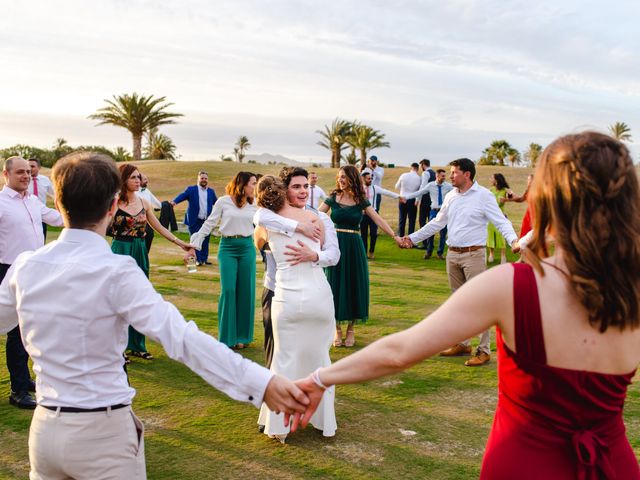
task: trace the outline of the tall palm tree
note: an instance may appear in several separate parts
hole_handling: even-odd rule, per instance
[[[521,155],[519,151],[517,149],[513,148],[509,148],[507,152],[507,157],[510,163],[511,163],[511,167],[513,167],[517,164],[521,164]]]
[[[130,161],[132,157],[129,153],[124,147],[120,146],[113,150],[113,156],[112,154],[113,159],[117,162],[121,162]]]
[[[524,154],[524,157],[531,167],[535,167],[538,159],[543,151],[543,147],[539,144],[531,142],[527,150]]]
[[[98,125],[109,124],[127,129],[131,133],[133,140],[133,157],[135,161],[141,160],[142,135],[160,126],[177,123],[172,119],[183,116],[179,113],[167,112],[167,108],[174,104],[165,102],[166,97],[153,98],[153,95],[147,96],[134,94],[113,95],[113,99],[105,99],[106,105],[87,118],[99,121]]]
[[[245,156],[245,151],[251,147],[249,140],[246,136],[240,136],[237,141],[235,145],[234,152],[239,163],[243,163],[242,162]],[[237,152],[235,151],[237,147]]]
[[[509,156],[509,152],[512,148],[510,144],[505,140],[494,140],[488,148],[484,150],[484,154],[491,164],[496,163],[502,166],[505,166],[504,160]]]
[[[616,139],[620,141],[627,141],[631,142],[632,138],[630,132],[631,130],[627,124],[623,122],[617,122],[609,127],[609,131],[611,136]]]
[[[367,153],[376,148],[386,148],[390,147],[390,143],[384,140],[385,134],[366,125],[357,123],[352,126],[351,133],[347,138],[347,143],[357,150],[359,151],[361,165],[365,165],[367,158]]]
[[[176,147],[171,138],[164,134],[158,133],[157,129],[152,129],[147,135],[147,145],[144,150],[146,157],[152,159],[157,159],[176,160]]]
[[[346,140],[350,133],[352,123],[348,121],[337,118],[332,122],[331,126],[325,125],[323,130],[319,130],[315,131],[323,138],[317,144],[327,149],[331,152],[331,165],[333,169],[339,167],[342,154],[341,152],[346,148]]]

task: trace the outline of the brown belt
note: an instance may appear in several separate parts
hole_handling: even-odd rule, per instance
[[[459,253],[466,253],[476,251],[485,248],[484,246],[478,246],[460,247],[456,247],[450,246],[449,245],[448,250]]]

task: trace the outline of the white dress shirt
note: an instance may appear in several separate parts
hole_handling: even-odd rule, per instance
[[[336,266],[340,258],[340,252],[335,227],[329,216],[323,212],[313,212],[318,214],[324,226],[324,242],[321,250],[318,254],[318,261],[312,264],[322,267]],[[297,221],[284,217],[266,208],[259,208],[256,213],[253,220],[256,225],[262,226],[268,230],[276,232],[292,237],[298,225]]]
[[[233,236],[238,235],[246,237],[252,236],[254,231],[253,218],[257,208],[254,204],[245,203],[241,209],[237,207],[230,196],[226,195],[217,200],[213,207],[212,212],[203,224],[199,231],[192,235],[190,242],[193,245],[199,250],[205,238],[211,233],[217,236]]]
[[[408,199],[420,197],[426,194],[429,194],[431,199],[431,209],[438,209],[443,206],[438,202],[438,186],[439,184],[435,181],[432,182],[430,182],[415,192],[406,196],[405,198]],[[440,185],[441,187],[443,203],[447,194],[455,188],[448,182],[444,182]]]
[[[198,218],[203,220],[207,218],[207,207],[208,191],[208,187],[204,188],[198,185],[199,203],[199,207]]]
[[[318,185],[313,186],[309,185],[309,195],[307,201],[307,206],[311,206],[313,209],[317,210],[322,202],[321,203],[321,199],[327,198],[325,191]]]
[[[396,199],[400,197],[398,193],[385,189],[382,187],[372,185],[364,186],[367,199],[373,208],[377,211],[377,195],[383,195],[391,197]]]
[[[154,209],[161,209],[161,203],[155,196],[148,188],[141,188],[140,190],[135,192],[137,196],[141,198],[146,200]]]
[[[421,183],[421,178],[419,174],[413,171],[401,174],[395,186],[396,190],[400,188],[400,196],[407,198],[408,195],[413,193],[417,191],[420,187]]]
[[[447,226],[448,230],[447,245],[455,247],[486,246],[487,237],[487,226],[489,222],[493,223],[510,245],[518,239],[511,223],[500,209],[494,195],[487,189],[474,182],[473,186],[463,194],[456,187],[447,195],[437,216],[420,229],[408,236],[414,245],[434,235]]]
[[[32,177],[28,187],[28,192],[33,195],[34,193],[34,183],[37,183],[38,188],[38,192],[37,197],[42,203],[46,205],[47,201],[47,196],[55,199],[55,194],[52,183],[49,178],[43,175],[39,175],[36,177]]]
[[[23,195],[5,185],[0,194],[0,263],[7,264],[12,264],[18,255],[26,251],[35,250],[44,245],[44,238],[42,226],[43,222],[53,226],[63,226],[62,217],[58,211],[47,207],[36,197],[27,193]]]
[[[268,370],[242,357],[200,330],[193,321],[187,323],[174,305],[163,300],[131,257],[112,253],[107,240],[89,230],[64,229],[58,240],[34,252],[27,252],[18,257],[0,286],[0,333],[7,332],[19,323],[25,347],[33,361],[33,369],[36,374],[36,397],[38,404],[48,406],[67,406],[87,409],[131,403],[136,391],[129,386],[124,368],[122,352],[126,349],[129,325],[162,344],[169,357],[182,362],[213,386],[235,399],[260,407],[266,387],[272,376]]]
[[[381,186],[382,180],[384,176],[384,168],[380,166],[378,166],[374,169],[369,169],[372,170],[372,184],[378,187]]]

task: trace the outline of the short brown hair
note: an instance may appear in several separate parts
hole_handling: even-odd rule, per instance
[[[259,180],[257,187],[257,192],[256,197],[258,206],[277,212],[284,206],[286,199],[286,187],[281,179],[271,175],[266,175]]]
[[[301,167],[284,167],[279,174],[280,178],[284,183],[285,187],[288,188],[292,178],[296,176],[302,176],[308,179],[309,174],[307,170]]]
[[[231,197],[238,208],[242,208],[246,200],[250,204],[254,202],[252,198],[245,197],[244,193],[244,189],[252,177],[255,177],[255,174],[247,171],[239,171],[234,177],[226,186],[225,193]]]
[[[119,175],[113,159],[106,155],[94,152],[76,152],[65,156],[56,162],[52,172],[52,178],[57,202],[66,225],[72,228],[85,228],[96,225],[105,216],[112,205],[120,184]]]

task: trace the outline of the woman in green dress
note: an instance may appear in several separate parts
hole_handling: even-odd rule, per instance
[[[338,264],[325,270],[333,295],[336,323],[336,334],[333,346],[353,347],[355,343],[354,323],[367,321],[369,310],[369,278],[367,258],[360,232],[360,223],[364,214],[368,215],[378,226],[399,243],[400,240],[388,224],[372,207],[366,196],[360,175],[356,168],[350,165],[340,168],[337,177],[336,188],[320,207],[319,210],[326,213],[331,208],[331,219],[335,224],[341,256]],[[341,323],[348,322],[346,337],[343,344]]]
[[[111,248],[114,253],[133,257],[146,276],[149,277],[149,260],[145,242],[147,224],[171,242],[179,246],[187,252],[194,252],[190,245],[179,239],[161,225],[157,218],[152,213],[147,216],[147,211],[153,212],[153,208],[144,200],[136,195],[140,187],[141,175],[136,166],[131,164],[124,164],[119,167],[121,178],[121,188],[118,194],[118,208],[107,234],[113,237]],[[154,357],[146,350],[145,336],[129,325],[129,336],[127,349],[130,355],[150,360]]]
[[[489,250],[488,262],[490,263],[494,261],[494,250],[500,249],[501,263],[506,263],[506,242],[504,238],[492,223],[489,223],[487,227],[487,246]],[[505,178],[500,172],[493,175],[492,182],[492,186],[490,190],[494,195],[500,209],[504,212],[505,202],[510,195],[513,195]]]

